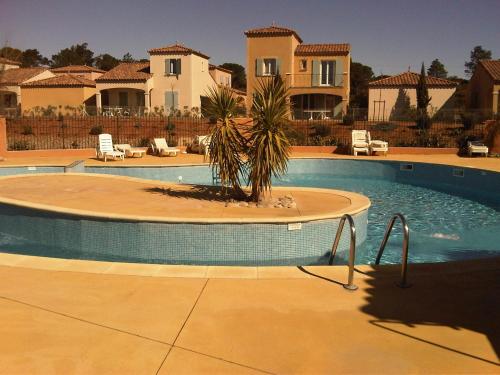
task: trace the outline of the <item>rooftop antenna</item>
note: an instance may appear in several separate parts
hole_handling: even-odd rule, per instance
[[[276,22],[273,20],[272,22],[272,26],[275,27],[276,26]]]
[[[411,66],[409,64],[408,68],[408,72],[412,71],[411,70]]]

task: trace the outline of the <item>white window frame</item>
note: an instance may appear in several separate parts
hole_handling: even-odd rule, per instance
[[[334,77],[335,75],[334,68],[333,64],[334,60],[321,60],[320,63],[320,74],[319,85],[322,86],[334,86],[334,81],[335,83]],[[325,83],[323,83],[323,64],[327,64],[332,67],[331,68],[331,73],[330,71],[327,67],[326,72]],[[331,81],[331,83],[328,82]]]
[[[263,62],[262,76],[272,76],[276,75],[277,65],[277,59],[275,58],[265,58],[262,60]]]

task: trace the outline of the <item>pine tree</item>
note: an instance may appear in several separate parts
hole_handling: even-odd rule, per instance
[[[427,84],[426,79],[425,68],[424,63],[422,63],[421,72],[417,86],[416,90],[418,119],[417,122],[418,127],[424,129],[428,129],[431,124],[430,119],[427,112],[427,108],[431,100],[429,96]]]

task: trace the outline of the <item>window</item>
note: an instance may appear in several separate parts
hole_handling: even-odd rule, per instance
[[[179,96],[177,91],[166,91],[165,94],[165,107],[166,111],[169,111],[174,110],[178,108],[178,96]]]
[[[276,75],[276,59],[264,59],[263,62],[263,75],[267,76]]]
[[[181,59],[166,59],[165,62],[165,75],[180,75],[181,73]]]
[[[303,59],[301,60],[300,61],[299,66],[299,70],[302,71],[306,71],[307,69],[307,60]]]
[[[321,61],[321,68],[320,72],[321,76],[320,84],[323,85],[328,86],[332,86],[334,82],[334,61]]]
[[[136,105],[139,106],[145,106],[145,94],[141,92],[136,92]]]
[[[229,86],[230,86],[230,77],[226,77],[226,85]]]
[[[128,93],[126,92],[119,92],[119,106],[123,107],[124,106],[128,106]]]
[[[201,65],[201,71],[204,72],[205,71],[204,67],[204,63],[202,60]]]

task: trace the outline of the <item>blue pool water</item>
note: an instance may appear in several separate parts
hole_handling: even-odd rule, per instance
[[[330,188],[356,192],[368,196],[372,203],[368,215],[367,240],[357,248],[357,263],[365,264],[374,262],[388,222],[393,213],[401,212],[407,219],[410,229],[410,248],[409,261],[413,263],[436,262],[477,258],[500,255],[500,173],[488,172],[469,168],[462,169],[449,166],[413,163],[411,171],[402,170],[409,163],[313,159],[291,160],[287,175],[274,182],[278,186],[296,186]],[[182,167],[152,168],[87,168],[87,172],[116,174],[167,181],[177,181],[179,176],[187,183],[212,184],[212,179],[209,167]],[[401,257],[402,236],[401,225],[397,222],[382,258],[382,263],[400,263]],[[346,253],[340,255],[339,262],[345,262]]]
[[[400,212],[407,218],[410,229],[410,262],[440,262],[500,255],[500,173],[449,166],[399,162],[314,159],[291,160],[287,175],[274,182],[279,186],[296,186],[329,188],[357,192],[369,197],[372,204],[368,212],[368,224],[365,242],[358,246],[356,262],[360,264],[373,263],[389,219],[393,213]],[[266,240],[262,237],[258,239],[257,253],[247,257],[241,250],[259,232],[266,231],[267,227],[215,226],[186,227],[180,224],[173,228],[154,224],[93,223],[89,221],[39,215],[0,207],[0,250],[29,254],[88,259],[147,262],[162,262],[161,246],[142,246],[151,239],[160,244],[171,243],[174,249],[166,262],[188,264],[306,264],[326,262],[326,257],[299,259],[300,252],[308,242],[296,232],[276,232]],[[184,183],[212,184],[211,170],[206,166],[174,167],[122,167],[114,162],[115,166],[87,167],[86,172],[129,176],[156,180],[177,182],[180,175]],[[395,227],[381,263],[400,263],[402,236],[399,222]],[[209,243],[219,248],[223,239],[231,237],[233,242],[219,254],[222,260],[199,257],[201,248],[210,255]],[[0,175],[44,172],[62,172],[62,168],[44,167],[36,170],[24,168],[0,168]],[[280,262],[278,250],[272,263],[260,261],[284,243],[289,249],[296,245],[291,258]],[[319,225],[313,229],[306,224],[304,234],[309,230],[310,246],[314,246],[314,236],[334,236],[334,228]],[[345,251],[340,251],[337,263],[345,263],[347,255]],[[31,228],[29,233],[18,230],[23,224]],[[137,230],[135,242],[125,238]],[[114,240],[105,238],[110,232],[116,235]],[[128,254],[120,253],[128,246],[131,250]],[[106,254],[99,253],[101,247],[110,251]],[[269,238],[277,242],[267,243]],[[28,238],[30,242],[22,242]]]

